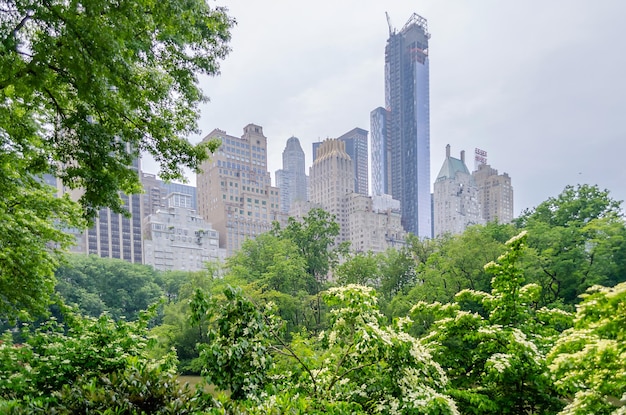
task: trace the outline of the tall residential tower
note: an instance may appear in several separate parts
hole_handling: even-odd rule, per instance
[[[372,134],[386,134],[386,141],[378,138],[377,142],[384,143],[371,150],[380,152],[372,156],[372,160],[386,160],[386,164],[379,164],[377,168],[385,168],[389,171],[373,171],[373,177],[386,181],[373,186],[378,189],[388,188],[391,195],[401,203],[402,221],[405,230],[421,237],[431,237],[430,157],[429,72],[428,41],[430,37],[426,19],[414,13],[399,32],[390,26],[389,37],[385,50],[385,93],[386,117],[379,111],[372,112],[372,123],[376,122]],[[380,128],[381,120],[385,120],[385,128]]]
[[[361,128],[356,127],[337,138],[345,144],[345,151],[353,162],[354,192],[367,196],[369,193],[369,186],[368,139],[368,131]],[[323,142],[314,142],[312,146],[313,152],[313,160],[317,159],[317,151]]]
[[[240,248],[245,239],[252,238],[271,229],[273,220],[279,220],[280,204],[280,193],[278,188],[271,186],[270,174],[267,170],[267,139],[263,134],[262,126],[249,123],[244,129],[244,134],[240,137],[228,135],[225,131],[216,129],[207,135],[204,140],[219,139],[222,143],[217,152],[201,165],[202,172],[197,175],[197,183],[198,211],[205,221],[212,223],[215,230],[219,232],[219,248],[225,248],[228,256]]]
[[[471,173],[479,189],[479,199],[482,207],[483,217],[487,222],[497,221],[500,223],[510,223],[514,217],[513,188],[511,182],[511,178],[507,173],[499,174],[497,170],[486,164],[480,164],[477,170]]]
[[[345,204],[347,195],[354,192],[354,177],[353,162],[350,156],[345,152],[345,142],[337,139],[325,139],[317,149],[313,164],[310,168],[310,196],[311,202],[320,206],[325,210],[335,216],[340,228],[340,233],[336,241],[341,242],[348,240],[347,215]]]

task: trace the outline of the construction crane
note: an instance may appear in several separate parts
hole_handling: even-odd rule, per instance
[[[386,17],[389,29],[389,34],[390,36],[394,34],[395,30],[393,28],[390,17],[388,13],[389,12],[385,12]]]

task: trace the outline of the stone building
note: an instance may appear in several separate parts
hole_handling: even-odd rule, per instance
[[[317,150],[315,159],[310,169],[310,201],[321,206],[325,210],[335,216],[340,228],[340,234],[337,239],[338,243],[348,240],[347,215],[345,204],[347,195],[354,192],[354,174],[352,160],[345,150],[345,143],[337,139],[328,139],[323,141]]]
[[[514,217],[513,188],[511,183],[511,179],[507,173],[499,174],[497,170],[486,164],[481,164],[472,174],[479,191],[479,199],[481,206],[483,218],[486,222],[498,221],[500,223],[508,223],[512,221]]]
[[[216,230],[192,209],[186,206],[191,205],[191,196],[180,193],[170,193],[166,199],[167,207],[158,209],[155,213],[148,215],[144,220],[144,263],[150,265],[159,270],[177,270],[196,271],[204,269],[206,262],[223,260],[226,255],[225,249],[219,248],[219,235]]]
[[[434,184],[433,202],[434,208],[434,236],[439,236],[446,233],[455,234],[460,234],[470,225],[484,223],[478,196],[478,188],[465,163],[465,152],[461,150],[460,159],[455,158],[450,156],[450,146],[446,145],[446,158]]]
[[[211,222],[219,234],[219,246],[225,248],[228,256],[240,248],[245,239],[252,238],[271,229],[273,220],[286,221],[286,215],[280,212],[280,193],[278,187],[271,186],[271,178],[267,168],[267,139],[263,134],[262,126],[249,124],[244,127],[244,134],[240,137],[228,135],[225,131],[216,129],[207,135],[203,140],[217,139],[221,141],[221,145],[216,153],[200,166],[202,172],[197,175],[198,212],[206,221]]]

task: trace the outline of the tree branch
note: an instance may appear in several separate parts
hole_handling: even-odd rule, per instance
[[[289,352],[288,354],[283,352],[281,354],[292,357],[305,369],[312,381],[313,385],[314,393],[317,394],[317,385],[316,380],[312,372],[308,367],[296,354],[280,337],[273,329],[268,317],[262,312],[263,317],[266,322],[268,329],[272,335],[280,344],[283,348]],[[279,349],[275,346],[271,346],[276,350]]]
[[[12,33],[13,38],[16,40],[15,49],[17,52],[17,33],[23,28],[27,21],[31,19],[32,15],[32,11],[27,11],[26,14],[13,30]]]
[[[379,362],[371,362],[369,363],[363,364],[349,369],[345,371],[337,378],[331,383],[331,387],[338,379],[344,378],[348,373],[353,372],[367,367],[376,365]]]
[[[333,381],[330,384],[327,389],[329,391],[339,379],[341,379],[345,374],[349,372],[350,371],[347,371],[340,375],[338,374],[341,367],[343,363],[349,354],[353,347],[355,343],[354,340],[354,327],[352,327],[351,330],[351,336],[350,336],[353,340],[349,346],[346,351],[337,364]]]
[[[50,98],[54,104],[57,110],[57,114],[63,119],[64,119],[65,121],[66,117],[64,110],[56,99],[55,97],[49,89],[45,87],[43,87],[43,89]]]

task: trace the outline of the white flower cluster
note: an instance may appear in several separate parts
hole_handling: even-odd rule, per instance
[[[510,359],[513,357],[509,354],[501,353],[495,353],[487,360],[487,364],[494,368],[494,369],[500,373],[504,373],[508,369],[510,368],[511,364]]]
[[[508,240],[505,244],[506,245],[510,245],[526,236],[529,233],[525,230]]]
[[[522,346],[526,349],[531,352],[532,356],[531,357],[537,362],[543,359],[543,358],[536,345],[532,341],[528,340],[527,336],[520,330],[514,327],[511,332],[514,340],[516,343]]]

